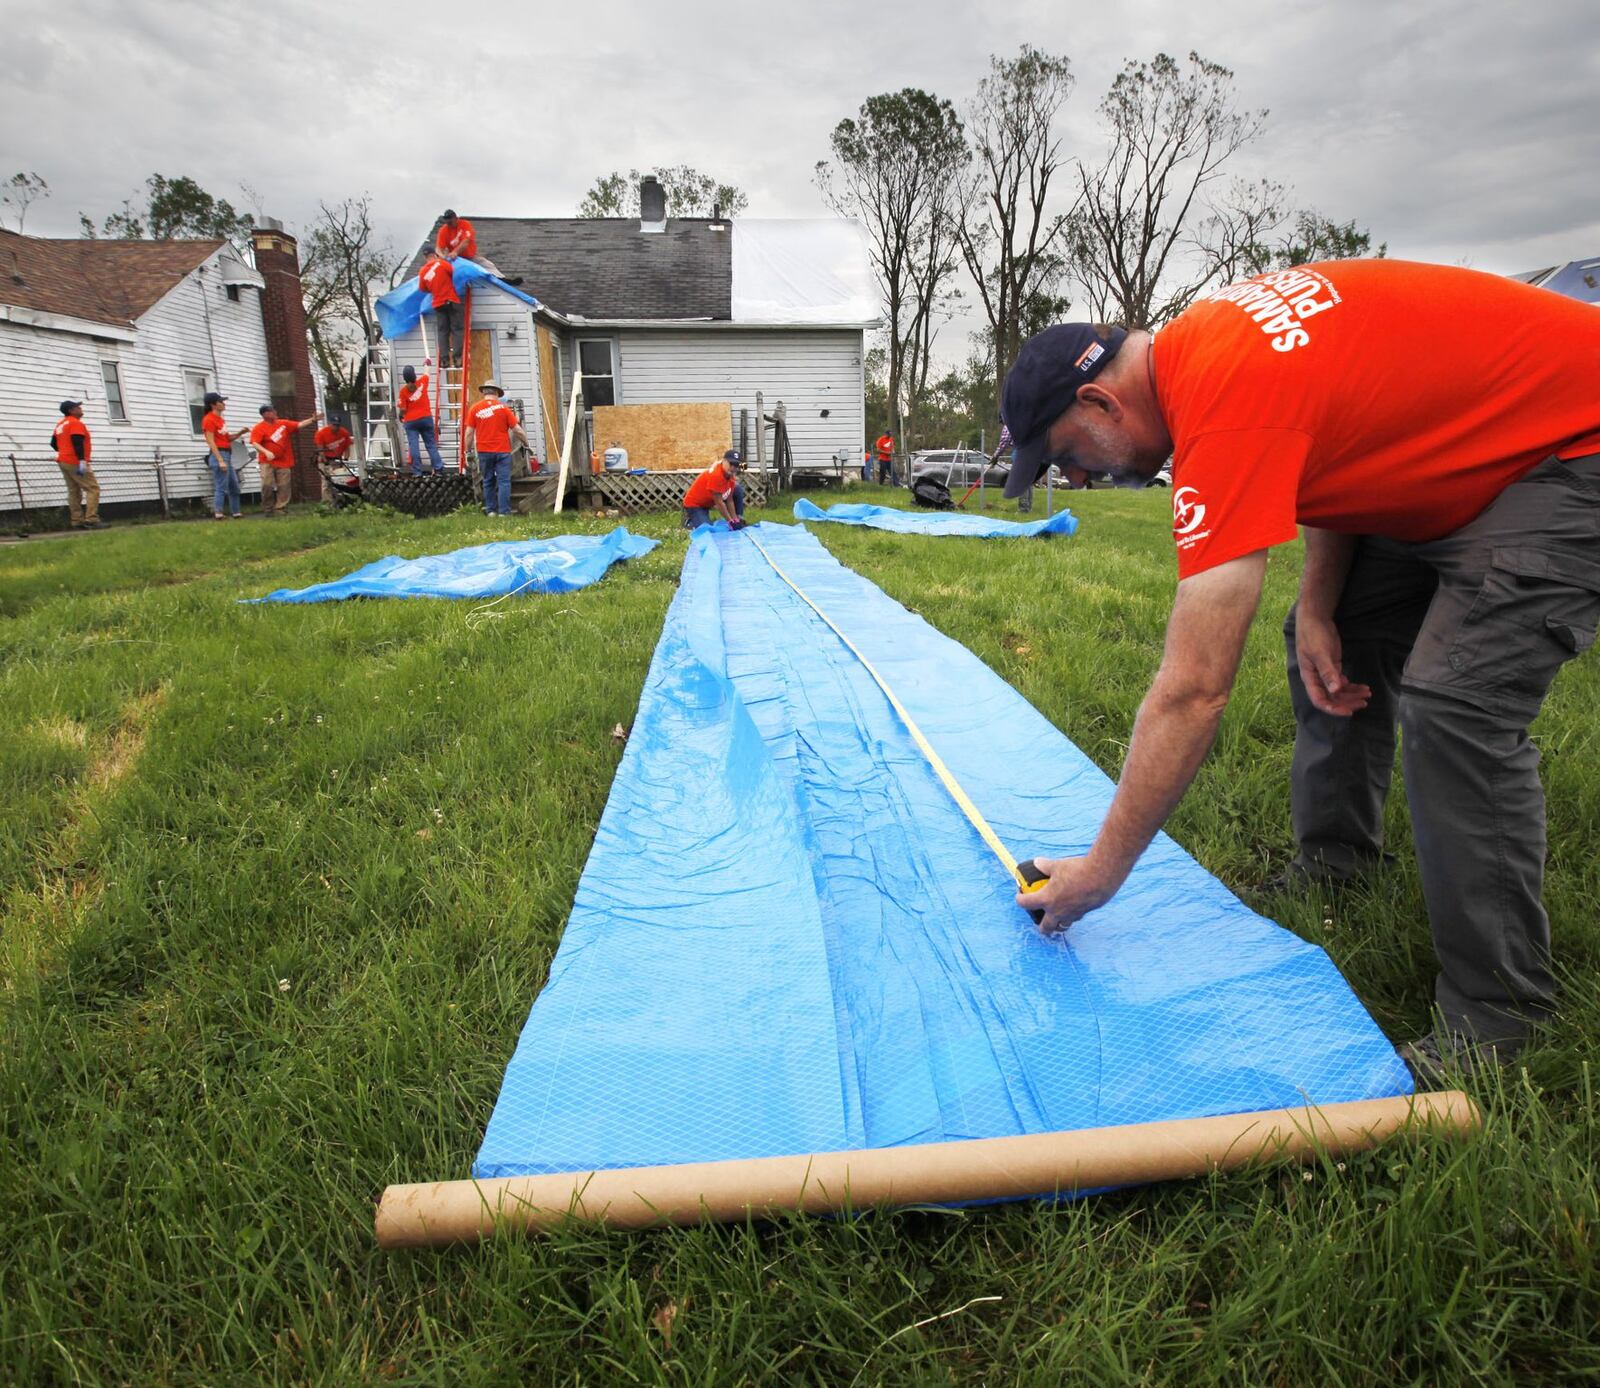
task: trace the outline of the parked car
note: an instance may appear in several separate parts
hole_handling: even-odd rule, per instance
[[[967,487],[977,482],[982,473],[987,486],[1003,484],[1009,475],[1009,465],[1005,463],[988,464],[988,456],[979,450],[967,449],[923,450],[911,455],[911,481],[928,475],[952,487]]]

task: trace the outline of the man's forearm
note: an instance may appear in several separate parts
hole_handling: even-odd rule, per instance
[[[1093,865],[1119,886],[1184,795],[1213,742],[1227,698],[1164,689],[1159,678],[1142,703],[1114,800],[1088,857]]]
[[[1356,536],[1304,526],[1305,558],[1298,599],[1298,608],[1303,618],[1310,620],[1330,620],[1342,594],[1357,544]]]

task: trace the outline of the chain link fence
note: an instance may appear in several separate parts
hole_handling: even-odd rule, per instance
[[[170,513],[175,509],[187,509],[190,502],[202,501],[209,507],[212,491],[212,477],[205,452],[179,456],[143,458],[93,456],[91,466],[101,488],[100,505]],[[0,465],[0,517],[13,521],[66,513],[67,490],[54,454],[9,452]],[[235,445],[230,464],[238,469],[241,493],[260,493],[259,467],[246,450]]]

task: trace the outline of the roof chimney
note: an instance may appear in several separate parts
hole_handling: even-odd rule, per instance
[[[664,233],[666,222],[666,197],[664,189],[654,175],[648,175],[641,181],[640,192],[641,224],[639,229],[643,233]]]

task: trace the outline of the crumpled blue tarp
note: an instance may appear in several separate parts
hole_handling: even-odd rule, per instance
[[[495,542],[412,559],[389,555],[338,579],[297,590],[280,589],[253,602],[314,603],[357,597],[411,597],[484,598],[526,592],[566,593],[599,581],[614,563],[648,554],[660,541],[636,536],[620,526],[605,535],[566,535]]]
[[[1066,509],[1049,517],[1029,522],[1014,522],[990,517],[957,512],[909,511],[867,504],[835,504],[824,510],[803,497],[794,502],[794,516],[797,521],[823,521],[863,526],[899,533],[944,536],[952,535],[985,538],[1023,538],[1044,535],[1072,536],[1078,526],[1078,520]]]
[[[944,789],[864,666],[771,570],[752,535],[879,669],[1003,840],[1020,856],[1083,853],[1100,825],[1114,787],[1086,757],[981,661],[831,557],[810,533],[765,523],[748,532],[696,531],[560,947],[513,1056],[473,1172],[490,1177],[928,1143],[1351,1100],[1411,1092],[1409,1073],[1323,952],[1250,911],[1167,836],[1157,838],[1118,897],[1054,940],[1043,938],[1013,901],[1014,885]]]
[[[420,286],[415,276],[376,299],[376,311],[382,338],[393,340],[415,327],[424,313],[432,311],[432,296]],[[537,299],[510,285],[470,259],[458,258],[453,264],[453,282],[458,295],[479,283],[486,282],[533,307],[541,306]]]

